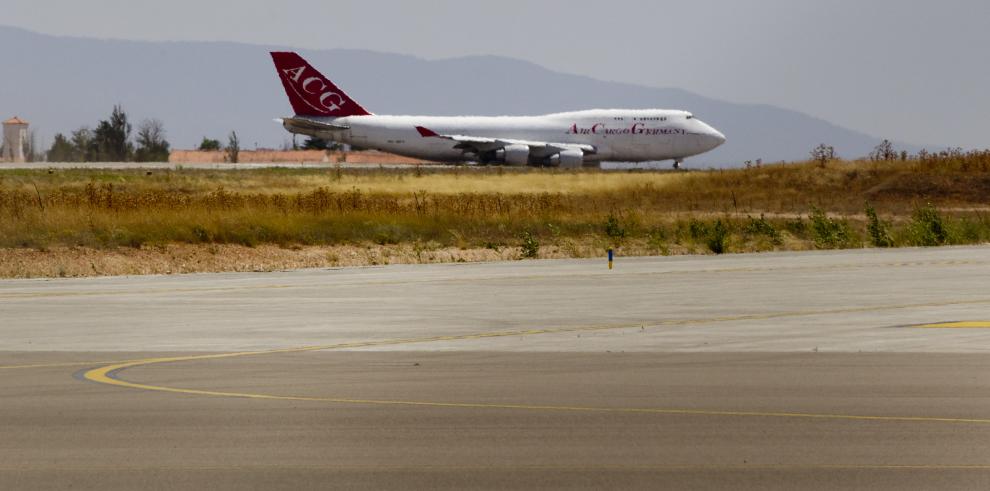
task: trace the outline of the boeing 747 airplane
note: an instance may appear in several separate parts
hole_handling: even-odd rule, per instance
[[[673,160],[678,169],[685,158],[701,154],[720,146],[726,140],[723,134],[686,111],[655,109],[597,109],[536,116],[458,117],[376,115],[369,112],[294,52],[271,52],[272,59],[296,115],[277,120],[291,133],[438,162],[474,162],[492,164],[571,167],[596,166],[603,161],[636,162]]]

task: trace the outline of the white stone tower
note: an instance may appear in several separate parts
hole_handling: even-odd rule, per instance
[[[27,135],[28,122],[24,121],[16,116],[3,122],[3,152],[2,159],[9,162],[25,162],[25,157],[23,150]]]

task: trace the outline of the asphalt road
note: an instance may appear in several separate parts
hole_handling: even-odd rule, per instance
[[[920,489],[988,489],[990,480],[990,248],[939,249],[669,258],[620,258],[613,272],[601,261],[557,261],[293,271],[267,274],[0,281],[0,489],[74,488],[79,489],[463,488]]]

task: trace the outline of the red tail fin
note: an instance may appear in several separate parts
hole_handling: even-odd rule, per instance
[[[304,116],[316,116],[337,117],[367,115],[371,114],[329,80],[297,54],[293,52],[271,52],[275,66],[295,113]]]

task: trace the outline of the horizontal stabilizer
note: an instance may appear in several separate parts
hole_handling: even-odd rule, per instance
[[[321,121],[307,118],[294,117],[290,118],[275,119],[275,121],[281,123],[285,129],[292,133],[296,133],[316,137],[325,137],[326,135],[350,129],[350,126]]]

